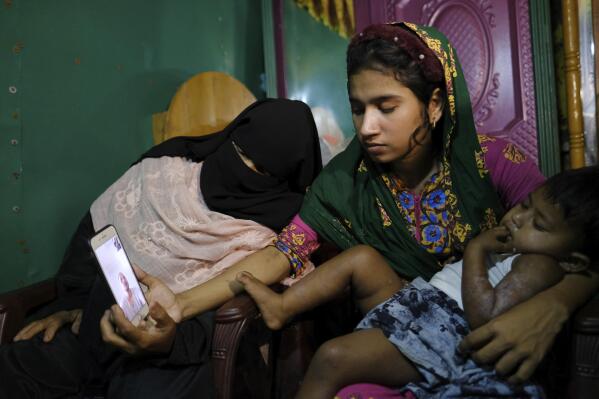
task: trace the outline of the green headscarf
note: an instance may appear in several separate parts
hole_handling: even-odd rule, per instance
[[[346,150],[333,159],[316,179],[307,194],[300,212],[300,217],[324,239],[333,243],[343,250],[359,244],[370,245],[381,253],[398,274],[409,279],[419,276],[428,279],[441,268],[437,258],[422,247],[412,236],[394,198],[385,181],[389,178],[364,152],[358,140],[354,138]],[[483,229],[494,225],[503,212],[499,199],[484,165],[483,154],[477,138],[469,95],[462,71],[453,48],[444,35],[431,27],[419,26],[409,23],[393,24],[399,29],[408,29],[417,35],[435,55],[443,67],[447,94],[447,101],[443,118],[443,152],[441,156],[441,178],[445,179],[444,194],[456,211],[452,216],[451,227],[455,250],[461,250],[469,238]]]

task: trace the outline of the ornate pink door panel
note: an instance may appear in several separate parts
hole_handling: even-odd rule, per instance
[[[356,23],[358,31],[370,23],[394,21],[408,21],[435,26],[447,36],[457,50],[468,86],[475,116],[475,121],[480,132],[504,136],[518,145],[536,161],[538,152],[536,128],[535,98],[528,0],[371,0],[367,1],[355,0]]]

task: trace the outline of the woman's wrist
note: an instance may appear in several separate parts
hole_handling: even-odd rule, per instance
[[[560,282],[544,291],[538,294],[549,310],[557,317],[560,322],[565,323],[578,307],[585,303],[592,295],[595,290],[593,287],[597,284],[591,279],[586,280],[580,276],[570,274],[566,274]]]
[[[558,298],[567,309],[568,311],[568,315],[570,315],[589,300],[592,296],[598,292],[599,288],[599,274],[594,271],[589,271],[584,274],[570,273],[566,274],[562,280],[554,286]]]
[[[189,298],[188,292],[190,291],[188,290],[175,294],[175,300],[180,310],[181,314],[181,321],[188,319],[194,315],[192,314],[193,310]]]
[[[575,308],[572,307],[570,302],[562,295],[560,295],[560,291],[550,289],[541,293],[543,303],[546,303],[546,307],[553,313],[556,320],[562,325],[568,320],[570,316],[573,312]]]

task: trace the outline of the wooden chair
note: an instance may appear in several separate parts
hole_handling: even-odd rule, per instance
[[[180,86],[171,101],[167,111],[153,115],[153,136],[155,144],[176,136],[199,136],[222,130],[232,120],[244,109],[256,100],[255,96],[239,81],[226,73],[210,71],[197,74],[189,79]]]

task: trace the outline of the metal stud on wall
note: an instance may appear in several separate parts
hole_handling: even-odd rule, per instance
[[[2,266],[0,270],[0,293],[53,276],[58,268],[66,247],[82,216],[94,199],[152,144],[151,115],[167,106],[179,85],[198,72],[213,70],[227,72],[245,84],[260,98],[259,76],[263,71],[261,14],[258,1],[223,0],[216,2],[180,2],[177,7],[164,8],[161,2],[131,0],[120,2],[119,13],[115,12],[113,2],[25,0],[0,0],[0,213]],[[212,40],[217,32],[220,40]]]
[[[0,94],[0,173],[2,177],[0,203],[0,211],[4,220],[9,222],[3,225],[0,242],[0,252],[6,260],[10,262],[1,273],[2,278],[11,278],[10,273],[16,270],[25,270],[28,266],[27,256],[29,250],[24,232],[23,219],[25,211],[23,204],[23,187],[24,183],[22,121],[20,107],[22,94],[20,87],[22,76],[22,60],[26,50],[25,42],[20,38],[19,13],[19,0],[5,0],[0,7],[4,8],[0,14],[0,47],[2,51],[2,61],[3,67],[0,76],[0,85],[4,87]],[[18,279],[18,285],[23,285],[24,281]]]

